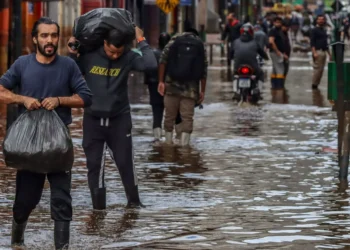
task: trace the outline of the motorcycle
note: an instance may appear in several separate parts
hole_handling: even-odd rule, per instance
[[[237,95],[232,99],[236,99],[239,103],[248,102],[254,104],[255,104],[261,99],[261,95],[258,82],[256,76],[253,71],[252,67],[248,65],[243,65],[238,68],[238,69],[235,75],[234,74],[233,87],[233,91]]]

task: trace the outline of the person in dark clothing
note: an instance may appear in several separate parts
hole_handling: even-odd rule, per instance
[[[234,41],[240,37],[240,29],[242,25],[241,24],[239,20],[235,17],[234,13],[230,13],[227,17],[227,23],[225,27],[224,31],[222,35],[222,44],[227,39],[226,48],[227,46],[227,65],[229,66],[231,65],[231,61],[233,58],[233,53],[234,55],[233,49],[233,45]]]
[[[268,33],[268,24],[265,18],[261,17],[260,17],[257,22],[257,25],[259,25],[264,33],[267,35]]]
[[[287,56],[288,57],[284,59],[284,80],[286,79],[289,69],[289,60],[291,53],[291,48],[290,39],[288,33],[289,33],[290,23],[284,20],[282,23],[282,31],[284,35],[284,39],[285,53]]]
[[[269,44],[268,38],[267,34],[263,31],[261,26],[259,25],[255,25],[254,28],[254,37],[261,49],[262,48],[265,52]]]
[[[274,27],[270,30],[269,35],[270,51],[270,55],[273,65],[273,69],[271,75],[271,85],[273,89],[279,89],[284,88],[285,76],[284,61],[289,59],[286,53],[285,39],[282,29],[282,18],[276,17],[274,21]]]
[[[264,48],[261,48],[259,44],[254,37],[254,30],[253,26],[249,24],[246,24],[242,26],[240,38],[235,41],[234,46],[234,69],[237,70],[240,66],[244,65],[248,65],[252,67],[257,76],[257,80],[262,81],[264,80],[263,72],[258,63],[257,58],[258,55],[262,57],[263,59],[268,60],[268,56],[264,50]]]
[[[36,49],[36,53],[31,54],[19,57],[10,68],[0,79],[0,102],[7,104],[20,104],[19,108],[20,114],[26,110],[32,110],[43,108],[50,110],[55,110],[64,123],[67,127],[72,121],[71,112],[71,108],[78,108],[91,105],[91,93],[79,69],[75,63],[71,58],[59,56],[56,52],[58,47],[60,30],[57,23],[46,17],[41,17],[34,25],[32,31],[32,38]],[[72,219],[72,199],[70,194],[71,184],[71,171],[65,172],[42,174],[18,169],[16,177],[16,192],[13,210],[12,235],[11,244],[16,245],[24,245],[24,233],[28,219],[32,211],[40,201],[46,177],[48,178],[50,184],[51,194],[51,218],[55,221],[54,226],[54,240],[56,249],[68,249],[69,239],[70,222]],[[10,91],[19,87],[19,91],[17,95]],[[39,100],[43,98],[41,102]]]
[[[350,38],[350,32],[349,34],[350,22],[348,17],[344,19],[343,22],[343,39],[344,43],[346,38],[349,42]]]
[[[312,50],[314,65],[314,71],[312,81],[312,89],[317,89],[322,77],[328,54],[330,61],[331,59],[331,55],[330,51],[328,47],[328,38],[327,33],[325,27],[326,23],[326,19],[324,15],[319,15],[316,19],[317,25],[311,32],[311,37],[310,41]]]
[[[241,34],[240,38],[235,41],[234,46],[234,71],[236,72],[240,66],[245,65],[249,65],[253,70],[259,85],[259,89],[262,90],[262,84],[264,80],[264,74],[258,63],[257,57],[259,56],[267,61],[269,59],[266,53],[263,48],[261,48],[259,44],[254,37],[254,30],[252,25],[248,24],[244,24],[241,29]],[[235,91],[233,99],[240,100],[239,94]]]
[[[160,140],[162,135],[162,125],[164,110],[164,97],[158,93],[158,82],[159,84],[158,75],[158,69],[153,71],[145,71],[145,82],[148,86],[149,93],[150,97],[150,103],[152,107],[153,119],[153,130],[154,136],[156,140]],[[161,33],[158,40],[158,44],[159,48],[153,50],[158,63],[160,58],[162,51],[169,41],[170,41],[171,37],[168,33]],[[179,112],[175,122],[175,128],[177,136],[181,134],[180,128],[180,124],[182,120]]]
[[[127,85],[129,73],[133,70],[142,71],[151,71],[157,69],[157,62],[152,50],[145,40],[142,30],[137,27],[135,29],[138,46],[142,53],[141,55],[131,50],[130,46],[117,29],[110,30],[106,38],[102,47],[94,51],[76,57],[77,51],[73,50],[68,46],[69,51],[76,61],[82,72],[93,95],[92,100],[92,106],[85,109],[83,121],[83,147],[87,159],[88,177],[88,182],[91,193],[93,208],[95,209],[102,210],[106,208],[106,189],[104,179],[105,157],[106,151],[108,150],[119,171],[128,202],[128,206],[137,207],[143,206],[139,198],[138,183],[137,177],[134,166],[132,136],[132,126],[130,106],[128,96],[128,85]],[[72,37],[67,44],[75,43],[76,39]]]

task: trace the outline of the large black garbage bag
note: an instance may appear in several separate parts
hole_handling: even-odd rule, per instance
[[[79,53],[85,53],[90,52],[97,49],[102,46],[108,32],[112,29],[116,29],[120,34],[120,40],[123,44],[127,44],[132,42],[135,38],[135,27],[133,22],[132,17],[130,12],[124,9],[116,8],[98,8],[92,10],[81,16],[76,19],[74,25],[73,30],[73,34],[76,39],[80,42]]]
[[[22,170],[27,170],[39,173],[52,173],[71,170],[73,165],[74,156],[73,145],[68,128],[64,124],[55,111],[49,111],[45,109],[37,109],[39,110],[27,111],[19,116],[17,120],[11,125],[5,137],[3,144],[3,150],[6,166]]]

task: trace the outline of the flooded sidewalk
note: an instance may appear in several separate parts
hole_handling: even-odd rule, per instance
[[[147,88],[137,76],[130,80],[130,96],[134,128],[135,162],[139,178],[141,198],[146,207],[142,209],[125,209],[126,199],[118,173],[109,156],[106,165],[107,210],[103,212],[93,212],[87,181],[87,171],[85,167],[85,158],[82,147],[82,111],[75,111],[72,133],[76,150],[76,158],[73,172],[72,192],[74,212],[74,220],[71,227],[71,249],[214,249],[350,249],[350,214],[349,193],[338,185],[336,154],[322,152],[322,147],[336,147],[336,116],[327,100],[326,71],[319,90],[311,90],[311,70],[303,70],[302,67],[311,67],[306,56],[294,55],[285,91],[271,92],[269,80],[265,83],[264,100],[256,107],[239,107],[232,100],[232,85],[225,67],[220,65],[220,58],[216,58],[210,69],[207,91],[203,110],[196,109],[192,148],[182,148],[176,145],[171,146],[153,142],[151,108],[148,104]],[[25,235],[26,249],[53,249],[53,222],[50,218],[49,199],[49,189],[46,188],[39,206],[31,215]],[[3,162],[0,168],[0,249],[10,249],[10,234],[15,186],[15,175],[13,170],[5,168]]]

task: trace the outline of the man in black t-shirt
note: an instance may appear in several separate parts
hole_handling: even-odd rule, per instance
[[[312,89],[317,89],[320,82],[322,78],[324,69],[327,61],[327,53],[331,61],[331,55],[328,44],[328,38],[327,33],[325,27],[326,23],[326,19],[324,15],[319,15],[316,19],[316,23],[317,23],[316,27],[312,29],[310,42],[312,50],[313,59],[314,63],[314,70],[312,80]]]
[[[282,18],[277,16],[274,20],[274,27],[270,30],[269,34],[270,52],[270,56],[273,64],[273,68],[271,76],[271,84],[273,89],[277,89],[284,88],[285,71],[284,62],[286,60],[288,60],[288,55],[286,54],[286,50],[284,34],[282,30]]]

